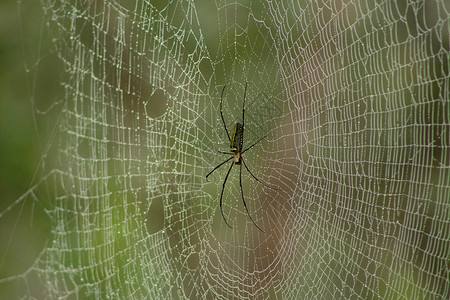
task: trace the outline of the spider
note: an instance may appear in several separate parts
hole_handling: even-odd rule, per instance
[[[247,81],[246,83],[244,93],[242,115],[242,124],[238,122],[235,126],[231,137],[224,119],[222,107],[224,93],[226,85],[223,88],[221,96],[220,109],[220,113],[227,136],[230,143],[230,152],[219,151],[219,153],[233,155],[218,165],[210,172],[206,176],[206,180],[216,170],[226,163],[232,160],[231,164],[224,180],[220,198],[220,209],[223,218],[228,227],[232,228],[227,221],[223,212],[222,204],[224,189],[229,175],[234,165],[239,165],[240,170],[239,179],[242,200],[248,216],[252,222],[260,231],[265,232],[256,223],[251,216],[249,212],[245,201],[242,183],[242,164],[253,178],[258,182],[271,189],[277,190],[279,189],[266,184],[260,180],[251,172],[246,163],[243,156],[244,153],[252,148],[267,137],[267,135],[263,137],[248,147],[243,150],[245,123],[245,105],[247,86]]]

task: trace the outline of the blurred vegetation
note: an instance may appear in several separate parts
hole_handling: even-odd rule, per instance
[[[43,36],[45,29],[40,1],[30,0],[1,0],[0,5],[0,145],[0,245],[0,294],[4,300],[17,296],[17,287],[9,285],[7,278],[21,274],[31,266],[47,241],[50,229],[47,216],[43,208],[34,202],[32,193],[26,194],[36,183],[41,158],[55,123],[55,117],[46,108],[54,103],[56,94],[60,92],[59,87],[54,88],[55,79],[59,76],[50,60],[47,39]]]

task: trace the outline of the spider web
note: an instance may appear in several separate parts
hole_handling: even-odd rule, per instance
[[[317,299],[399,299],[448,298],[450,294],[450,214],[449,1],[191,1],[47,0],[42,2],[46,26],[42,31],[53,44],[54,63],[64,69],[61,85],[64,95],[45,109],[33,103],[39,121],[55,120],[33,184],[23,196],[1,208],[0,223],[13,221],[2,269],[16,263],[6,258],[15,240],[20,238],[15,228],[23,223],[40,224],[47,235],[35,258],[24,270],[0,277],[0,284],[15,296],[43,298],[132,298],[251,299],[256,298]],[[251,216],[266,233],[260,232],[251,222],[243,206],[239,185],[239,165],[234,166],[224,192],[224,212],[233,229],[228,228],[220,215],[219,198],[228,163],[218,169],[207,183],[205,175],[229,156],[218,153],[230,147],[219,113],[220,94],[224,85],[224,116],[229,130],[242,118],[243,92],[247,81],[244,148],[267,134],[266,139],[244,154],[252,174],[280,190],[267,189],[243,170],[242,187]],[[21,212],[30,205],[34,211],[29,215]],[[43,53],[35,63],[42,64]]]

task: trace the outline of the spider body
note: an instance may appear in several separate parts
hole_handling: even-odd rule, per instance
[[[232,156],[217,166],[210,172],[206,175],[206,179],[216,170],[224,164],[232,160],[230,167],[226,175],[224,180],[220,198],[220,208],[222,216],[226,224],[231,228],[225,217],[222,207],[223,194],[228,177],[234,165],[239,165],[240,170],[239,179],[241,194],[244,206],[249,217],[252,222],[260,231],[264,232],[254,221],[249,212],[245,201],[242,183],[242,164],[252,177],[257,181],[267,187],[278,191],[278,189],[268,185],[259,180],[250,170],[245,162],[243,155],[246,151],[252,148],[268,136],[265,136],[243,150],[245,125],[245,106],[247,83],[246,84],[244,93],[242,115],[242,124],[238,122],[235,125],[232,136],[229,135],[228,129],[223,116],[222,104],[223,102],[223,96],[226,85],[224,87],[221,94],[220,113],[227,136],[230,142],[230,152],[225,152],[219,151],[220,153],[232,155]]]

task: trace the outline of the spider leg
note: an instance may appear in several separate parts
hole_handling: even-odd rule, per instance
[[[250,171],[243,158],[242,157],[242,161],[245,167],[252,177],[257,181],[265,186],[274,190],[280,190],[280,189],[269,185],[265,183],[260,180]]]
[[[240,179],[239,177],[240,182],[240,186],[242,198],[247,214],[253,223],[258,229],[264,233],[264,229],[263,231],[255,222],[252,218],[250,214],[249,213],[244,197],[243,189],[242,184],[242,163],[240,166]]]
[[[222,105],[223,100],[223,96],[225,89],[226,85],[224,85],[221,95],[220,109],[220,113],[223,123],[225,130],[227,134],[227,136],[230,142],[231,142],[231,139],[225,122],[223,114]]]
[[[233,152],[221,151],[219,150],[218,152],[222,154],[224,154],[233,155],[234,153]]]
[[[247,85],[247,81],[246,83],[244,92],[243,105],[243,114],[242,121],[243,129],[245,129],[245,103],[246,97]]]
[[[222,203],[224,190],[227,180],[232,168],[233,168],[234,163],[233,161],[228,171],[224,181],[223,183],[223,187],[221,192],[220,201],[220,208],[222,216],[224,220],[228,227],[232,228],[227,221],[223,212]]]
[[[242,154],[253,147],[261,141],[267,137],[267,135],[263,137],[253,144],[248,147],[244,150],[243,149]]]
[[[244,93],[243,103],[242,118],[242,131],[241,142],[241,147],[242,147],[244,140],[245,122],[245,103],[246,97],[247,85],[247,81],[246,83]]]
[[[232,157],[228,159],[223,162],[217,166],[210,172],[206,175],[206,179],[208,182],[208,177],[216,170],[224,164],[234,158]]]

